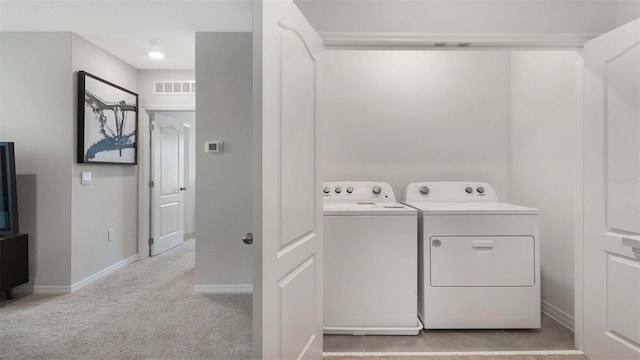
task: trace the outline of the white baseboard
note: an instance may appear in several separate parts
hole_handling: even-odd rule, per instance
[[[221,285],[195,285],[193,291],[196,294],[247,294],[253,292],[253,284],[223,284]]]
[[[44,286],[38,285],[32,286],[28,285],[16,287],[13,291],[17,294],[50,295],[64,295],[72,293],[88,285],[93,282],[110,274],[138,260],[138,255],[136,254],[104,269],[70,286]]]
[[[542,312],[556,320],[566,327],[575,332],[575,318],[557,307],[546,301],[542,299]]]
[[[551,350],[547,351],[494,351],[442,352],[324,352],[322,357],[364,357],[368,358],[373,357],[392,357],[396,358],[405,357],[425,357],[429,356],[440,357],[457,357],[461,356],[468,357],[479,357],[488,356],[492,357],[501,356],[514,356],[559,355],[584,355],[583,352],[576,350]]]
[[[50,295],[63,295],[72,293],[105,276],[125,266],[138,260],[138,256],[137,254],[130,257],[108,267],[70,286],[43,286],[39,285],[31,286],[30,285],[20,286],[14,289],[16,294]]]
[[[139,255],[135,254],[108,267],[90,276],[71,285],[70,290],[72,293],[88,285],[93,282],[110,274],[138,260],[138,256]]]
[[[71,286],[43,286],[35,285],[37,286],[26,285],[22,285],[24,286],[19,286],[14,289],[13,290],[15,294],[26,295],[65,295],[71,293]]]

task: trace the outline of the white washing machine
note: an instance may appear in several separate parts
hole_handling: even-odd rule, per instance
[[[540,247],[538,210],[499,202],[493,189],[488,183],[472,182],[422,182],[407,185],[404,202],[418,210],[419,258],[419,315],[426,329],[442,329],[541,328],[540,280]]]
[[[417,210],[396,202],[391,186],[385,183],[369,182],[345,182],[325,182],[323,191],[324,197],[324,334],[383,335],[417,335],[422,328],[417,316]]]

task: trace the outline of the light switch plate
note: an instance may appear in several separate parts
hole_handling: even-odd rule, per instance
[[[108,232],[108,242],[110,242],[114,241],[115,237],[115,230],[113,229],[109,229]]]
[[[224,151],[224,142],[222,141],[207,141],[204,143],[205,147],[205,153],[211,153],[222,154]]]
[[[86,185],[91,184],[92,180],[92,173],[90,172],[82,172],[81,175],[81,184]]]

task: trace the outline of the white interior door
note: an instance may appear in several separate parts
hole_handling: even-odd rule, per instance
[[[323,283],[321,175],[320,171],[318,103],[318,83],[322,40],[291,0],[254,1],[253,35],[254,43],[254,125],[253,129],[254,149],[254,219],[253,230],[255,237],[254,318],[254,359],[322,359],[322,315]]]
[[[640,248],[640,241],[634,242],[640,234],[640,20],[636,20],[585,44],[584,105],[584,157],[585,192],[584,203],[584,350],[589,359],[640,359],[640,255],[634,256],[631,245]]]
[[[171,118],[161,113],[154,113],[153,118],[153,126],[151,139],[152,145],[152,177],[153,181],[152,194],[152,217],[150,248],[150,255],[154,256],[183,243],[184,235],[184,216],[183,203],[184,197],[183,193],[185,189],[183,185],[184,177],[184,126],[182,122]]]

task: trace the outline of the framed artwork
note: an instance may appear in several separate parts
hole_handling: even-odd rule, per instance
[[[84,71],[78,71],[78,163],[115,164],[137,164],[138,95],[135,93]]]

